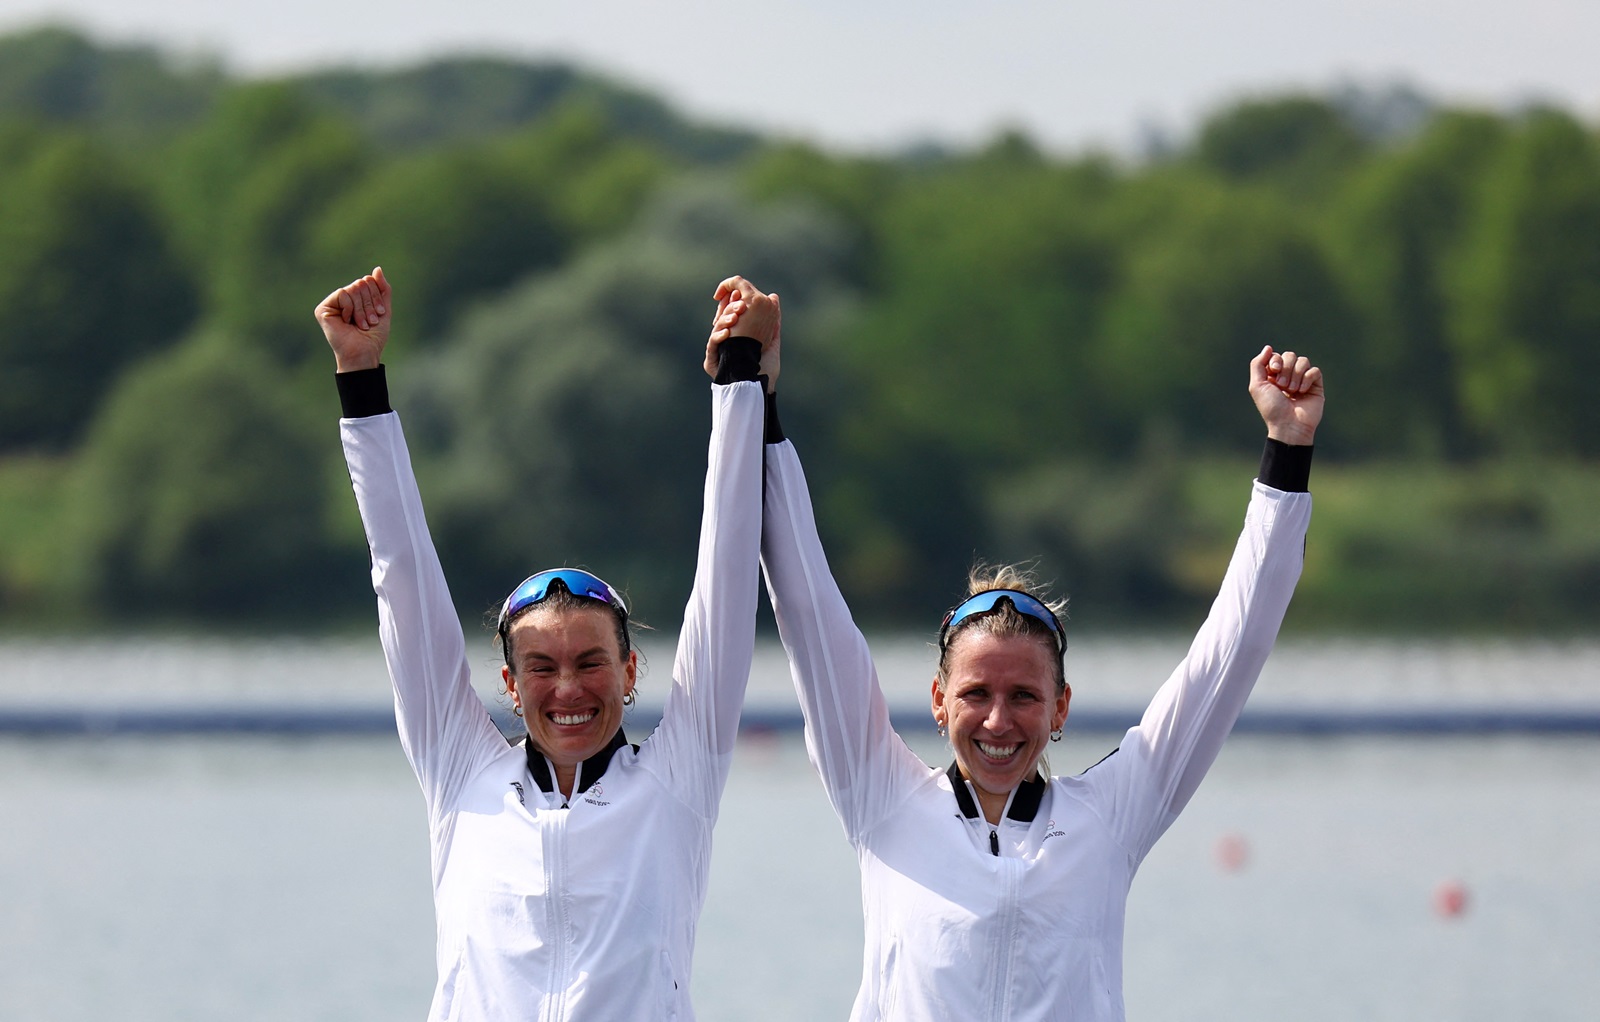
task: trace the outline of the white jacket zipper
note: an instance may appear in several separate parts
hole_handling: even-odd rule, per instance
[[[567,977],[569,952],[564,870],[564,853],[567,810],[555,810],[556,818],[545,831],[546,895],[554,947],[550,987],[551,994],[544,1016],[546,1022],[561,1022],[565,1017],[565,996],[568,986]]]

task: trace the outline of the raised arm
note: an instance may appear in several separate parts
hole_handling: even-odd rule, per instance
[[[460,784],[474,774],[486,757],[505,750],[505,743],[471,686],[463,633],[429,534],[398,416],[390,409],[381,358],[392,317],[392,291],[380,268],[333,292],[317,307],[316,317],[335,356],[343,415],[340,426],[347,463],[369,545],[372,583],[378,600],[380,637],[393,687],[400,742],[418,777],[432,816],[448,809]]]
[[[1302,568],[1304,545],[1312,501],[1307,489],[1312,441],[1324,407],[1322,372],[1294,352],[1276,353],[1268,346],[1251,362],[1249,390],[1269,433],[1259,476],[1253,485],[1245,523],[1216,600],[1181,664],[1158,692],[1139,725],[1128,733],[1118,754],[1104,762],[1108,777],[1121,780],[1115,797],[1128,803],[1114,816],[1128,828],[1125,839],[1141,857],[1189,801],[1235,723],[1270,652]]]
[[[808,752],[823,781],[828,796],[852,840],[866,831],[902,799],[909,786],[925,779],[928,770],[893,731],[870,652],[830,572],[817,531],[806,480],[794,446],[783,437],[774,412],[768,418],[761,554],[769,593],[803,713]],[[727,311],[737,316],[737,305]]]
[[[759,580],[758,572],[764,399],[759,378],[762,368],[770,364],[776,378],[776,304],[762,303],[755,309],[739,304],[747,319],[739,330],[715,325],[706,352],[706,370],[712,377],[712,424],[696,570],[674,663],[672,685],[648,763],[667,774],[667,780],[691,808],[714,819],[731,762],[752,659]],[[737,297],[726,281],[716,291],[720,316]]]

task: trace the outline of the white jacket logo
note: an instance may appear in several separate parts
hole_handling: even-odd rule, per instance
[[[597,780],[584,794],[584,801],[590,804],[601,806],[609,805],[610,801],[605,801],[600,798],[604,793],[603,785]]]

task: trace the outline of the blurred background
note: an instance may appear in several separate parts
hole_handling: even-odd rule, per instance
[[[360,533],[335,442],[331,362],[308,310],[333,287],[382,262],[398,290],[391,371],[456,597],[477,615],[532,566],[579,559],[626,586],[648,617],[670,625],[691,571],[706,416],[697,360],[714,280],[738,271],[787,299],[786,421],[810,468],[825,534],[844,588],[873,624],[921,625],[950,605],[971,557],[1032,557],[1073,596],[1078,621],[1169,622],[1204,605],[1230,546],[1261,430],[1242,388],[1244,362],[1264,344],[1309,351],[1326,367],[1337,403],[1319,442],[1317,537],[1293,618],[1298,627],[1521,631],[1582,628],[1600,608],[1600,402],[1592,396],[1600,362],[1600,85],[1536,58],[1457,94],[1451,72],[1339,58],[1290,76],[1264,27],[1237,41],[1219,24],[1217,61],[1254,39],[1258,62],[1186,84],[1209,91],[1172,101],[1174,71],[1137,94],[1094,100],[1138,76],[1071,64],[1109,17],[1049,15],[1056,38],[1038,38],[1041,4],[1016,9],[997,46],[946,36],[979,14],[811,11],[765,66],[759,51],[790,28],[774,13],[748,23],[646,8],[631,13],[677,32],[651,42],[645,25],[533,10],[436,40],[399,10],[369,37],[356,7],[306,4],[253,35],[263,16],[108,13],[79,26],[11,27],[0,42],[0,603],[6,622],[75,626],[85,606],[116,606],[117,621],[329,628],[369,618]],[[609,33],[661,51],[648,63],[623,46],[620,66],[546,58],[449,54],[455,44],[540,49],[544,19],[607,20]],[[915,103],[904,79],[937,77],[945,94],[977,93],[942,120],[939,94]],[[1126,63],[1154,74],[1131,24],[1115,23]],[[1542,44],[1554,51],[1600,21],[1592,11]],[[467,5],[450,22],[490,19],[496,5]],[[1307,36],[1330,11],[1296,3]],[[1515,39],[1477,41],[1510,60]],[[842,96],[858,110],[829,132]],[[234,67],[232,49],[269,70]]]
[[[1261,441],[1244,365],[1265,344],[1311,353],[1330,379],[1306,572],[1257,704],[1300,715],[1295,737],[1238,739],[1134,892],[1128,1002],[1149,1018],[1586,1018],[1600,989],[1579,963],[1600,952],[1600,878],[1569,854],[1600,839],[1600,642],[1600,80],[1593,58],[1600,8],[1578,0],[1184,5],[883,3],[419,4],[0,2],[0,664],[1,780],[0,1017],[420,1018],[433,976],[421,802],[382,722],[385,692],[362,536],[337,442],[332,363],[310,311],[328,291],[381,263],[397,290],[388,372],[486,701],[495,705],[493,656],[477,622],[534,568],[580,562],[623,587],[651,626],[658,702],[694,560],[708,416],[700,360],[714,282],[736,271],[785,298],[784,424],[805,458],[830,561],[860,619],[885,645],[884,685],[907,712],[925,712],[929,639],[974,559],[1029,559],[1070,598],[1082,765],[1095,761],[1180,655],[1228,560]],[[695,986],[703,1018],[843,1017],[857,978],[860,927],[853,869],[792,733],[740,750]],[[785,665],[768,633],[752,685],[753,704],[792,724]],[[162,737],[118,738],[118,719],[49,716],[84,708],[170,713]],[[1422,716],[1312,739],[1304,722],[1351,709]],[[242,715],[316,722],[334,738],[236,737]],[[822,914],[752,936],[747,907],[767,896],[775,915]],[[1440,911],[1436,883],[1470,892],[1455,912]],[[83,939],[98,951],[86,972],[62,949]],[[1244,840],[1246,869],[1211,843]]]

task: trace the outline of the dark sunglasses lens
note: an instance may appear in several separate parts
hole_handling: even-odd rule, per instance
[[[575,585],[569,584],[568,589],[576,596],[585,597],[609,603],[613,602],[608,589],[602,584],[598,585],[592,582],[582,582]]]
[[[1028,594],[1011,590],[990,590],[972,597],[947,614],[940,635],[940,645],[943,646],[950,630],[968,617],[992,611],[1002,599],[1007,600],[1017,612],[1033,618],[1047,626],[1056,639],[1060,649],[1065,650],[1065,637],[1054,614],[1045,604]]]
[[[1049,626],[1053,632],[1059,630],[1053,614],[1043,603],[1025,594],[1019,594],[1011,598],[1014,607],[1020,612],[1034,617]]]
[[[992,590],[971,597],[948,615],[946,627],[952,627],[972,616],[992,611],[1000,599],[1011,595],[1007,590]]]
[[[604,581],[593,575],[577,569],[558,569],[539,573],[526,579],[507,600],[501,615],[501,625],[523,609],[541,601],[548,596],[552,584],[559,581],[568,592],[575,596],[593,599],[612,605],[626,614],[628,610],[620,597]]]

